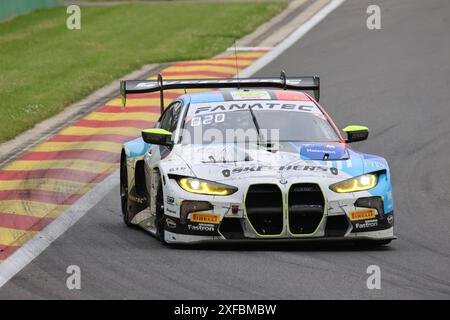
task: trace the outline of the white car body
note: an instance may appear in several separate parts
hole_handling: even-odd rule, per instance
[[[176,143],[170,148],[158,145],[148,145],[140,138],[124,144],[122,155],[122,167],[126,167],[126,187],[127,207],[132,217],[131,222],[158,236],[157,197],[159,185],[162,190],[163,229],[160,235],[166,243],[196,243],[209,241],[271,239],[276,240],[373,240],[386,243],[395,238],[393,232],[393,205],[389,167],[383,158],[356,152],[344,140],[332,143],[322,142],[280,142],[276,150],[256,146],[250,147],[232,143],[184,144],[181,137],[185,117],[179,117],[172,139]],[[185,95],[178,99],[181,115],[187,115],[193,110],[200,110],[206,114],[225,112],[223,108],[213,109],[219,105],[227,107],[236,102],[254,104],[262,101],[283,106],[305,106],[305,112],[312,112],[334,124],[314,99],[303,93],[303,100],[274,99],[274,93],[264,94],[264,90],[232,90],[225,92],[223,102],[217,101],[208,102],[210,96],[201,94]],[[238,190],[229,195],[214,195],[191,193],[182,188],[179,182],[180,177],[191,177],[232,186]],[[378,176],[377,186],[369,190],[339,193],[330,189],[331,185],[375,171]],[[194,210],[186,215],[181,214],[183,205],[194,201],[211,203],[210,209]],[[321,158],[324,153],[331,154],[330,158]],[[314,152],[321,156],[314,158]],[[340,155],[333,159],[333,153]]]

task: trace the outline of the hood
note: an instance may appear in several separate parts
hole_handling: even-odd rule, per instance
[[[233,144],[186,145],[173,149],[174,154],[184,160],[196,177],[216,181],[224,181],[232,179],[244,179],[250,177],[265,177],[288,178],[293,176],[310,177],[324,177],[342,179],[360,175],[367,172],[379,170],[385,165],[384,159],[378,157],[357,152],[353,150],[345,143],[310,143],[286,142],[276,147],[277,151],[272,151],[264,147],[249,147],[245,149],[243,145]]]

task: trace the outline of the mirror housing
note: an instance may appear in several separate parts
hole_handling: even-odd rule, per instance
[[[356,125],[350,125],[346,127],[343,130],[347,135],[346,143],[350,143],[360,141],[366,140],[367,139],[369,134],[369,130],[368,127],[364,126]]]
[[[146,129],[142,131],[142,137],[144,141],[145,142],[151,144],[166,146],[173,146],[173,141],[171,140],[172,134],[172,133],[166,130],[159,128],[153,128],[151,129]]]

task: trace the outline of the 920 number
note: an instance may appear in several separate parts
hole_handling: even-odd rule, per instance
[[[209,125],[213,123],[220,123],[225,121],[225,114],[223,113],[218,113],[220,114],[210,115],[200,116],[192,118],[191,122],[191,126],[194,127],[201,125]]]

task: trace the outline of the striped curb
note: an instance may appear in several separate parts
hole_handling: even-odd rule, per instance
[[[4,260],[58,217],[72,204],[118,168],[122,143],[137,137],[142,129],[152,127],[159,117],[159,93],[133,95],[127,101],[127,107],[122,109],[120,98],[115,98],[86,116],[52,136],[0,170],[0,262]],[[268,50],[255,50],[251,51],[238,52],[236,57],[234,53],[227,53],[211,59],[176,63],[162,71],[164,78],[173,78],[184,79],[233,77],[237,71],[245,68],[265,54]],[[165,100],[169,102],[185,92],[182,90],[173,90],[165,93]]]

